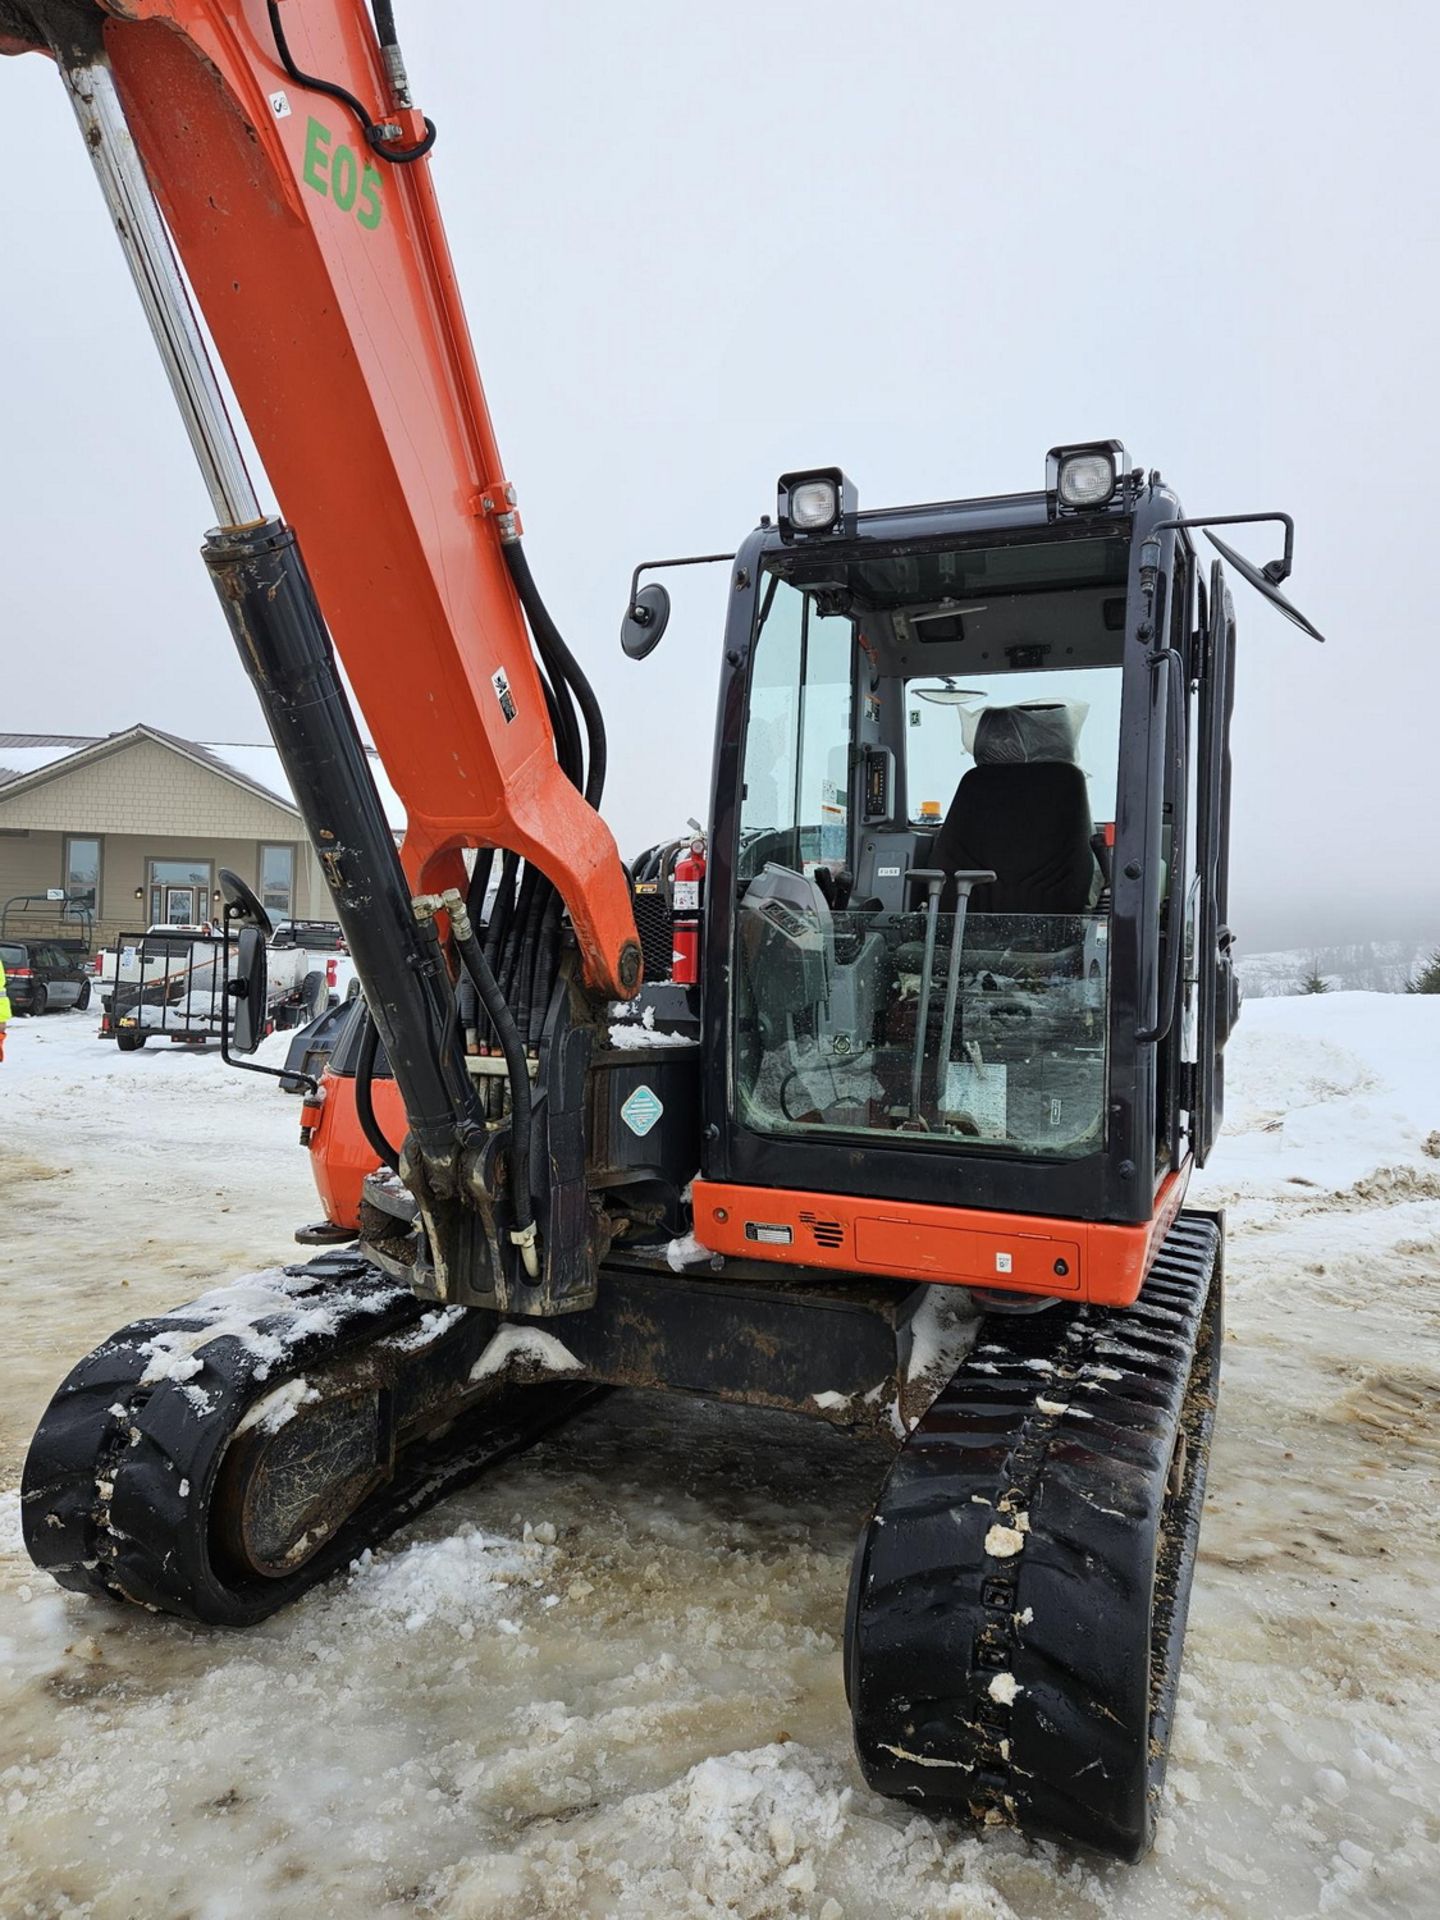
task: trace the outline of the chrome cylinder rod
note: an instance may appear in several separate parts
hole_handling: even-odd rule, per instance
[[[128,127],[109,64],[101,53],[80,58],[57,51],[57,64],[78,121],[221,527],[250,526],[262,517],[259,502],[184,281],[172,243]]]

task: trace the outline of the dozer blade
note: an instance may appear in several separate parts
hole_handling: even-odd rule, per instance
[[[987,1316],[973,1350],[901,1448],[856,1553],[846,1625],[846,1676],[859,1759],[871,1786],[909,1802],[1136,1860],[1150,1846],[1169,1742],[1218,1382],[1221,1335],[1221,1227],[1213,1216],[1181,1214],[1132,1309],[1054,1308],[1033,1317]]]
[[[604,1390],[564,1379],[519,1386],[473,1370],[497,1326],[494,1314],[428,1305],[348,1249],[221,1289],[171,1314],[125,1326],[77,1365],[52,1400],[30,1446],[22,1484],[22,1529],[32,1560],[66,1587],[219,1625],[244,1626],[265,1618],[506,1455],[521,1449]]]

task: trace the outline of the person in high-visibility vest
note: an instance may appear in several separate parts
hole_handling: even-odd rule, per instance
[[[3,960],[0,960],[0,1062],[4,1061],[5,1034],[8,1022],[11,1016],[11,1009],[8,994]]]

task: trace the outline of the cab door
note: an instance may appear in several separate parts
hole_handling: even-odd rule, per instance
[[[1219,1131],[1223,1116],[1224,1076],[1223,1051],[1239,1009],[1239,985],[1233,958],[1233,935],[1228,922],[1229,823],[1231,790],[1230,726],[1234,699],[1235,618],[1223,565],[1217,559],[1211,571],[1199,693],[1196,882],[1198,898],[1194,927],[1193,982],[1196,1028],[1191,1121],[1192,1145],[1197,1165],[1203,1165]]]

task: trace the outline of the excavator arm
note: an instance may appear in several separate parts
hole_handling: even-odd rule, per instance
[[[354,0],[118,0],[0,0],[0,49],[52,52],[67,84],[135,266],[134,239],[112,189],[135,149],[288,524],[295,531],[328,631],[382,760],[407,809],[403,867],[416,894],[466,885],[459,849],[486,845],[516,854],[555,884],[575,927],[589,985],[610,997],[635,991],[638,959],[627,878],[609,831],[563,769],[515,575],[527,586],[514,491],[506,480],[425,156],[434,132],[410,104],[388,8]],[[258,518],[253,494],[223,447],[198,448],[224,525]],[[125,125],[106,112],[111,77]],[[194,392],[180,396],[194,434]]]

